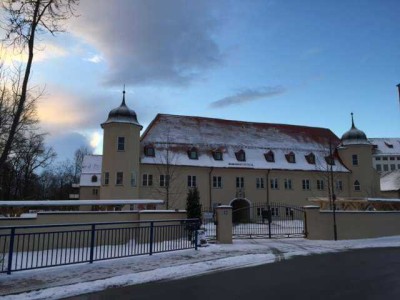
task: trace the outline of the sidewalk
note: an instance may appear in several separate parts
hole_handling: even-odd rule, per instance
[[[151,256],[141,256],[82,264],[16,272],[10,275],[0,274],[0,296],[4,296],[4,299],[57,299],[101,290],[111,287],[137,284],[154,281],[175,279],[212,272],[276,262],[299,255],[307,255],[364,248],[379,247],[400,247],[400,236],[373,239],[341,241],[311,241],[303,239],[256,240],[258,239],[235,240],[233,245],[221,245],[211,244],[207,247],[202,247],[197,251],[192,249],[165,253],[155,254]]]

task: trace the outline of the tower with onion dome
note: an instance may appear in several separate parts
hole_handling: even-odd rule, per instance
[[[107,120],[100,125],[103,129],[103,149],[102,172],[102,180],[100,194],[100,199],[137,199],[139,196],[139,187],[138,180],[140,173],[140,161],[139,157],[140,149],[140,132],[142,127],[138,121],[136,113],[127,106],[125,100],[125,91],[124,89],[122,102],[120,106],[110,111]]]
[[[380,193],[380,186],[379,175],[373,167],[372,156],[373,145],[368,140],[366,134],[355,126],[353,113],[351,113],[351,128],[341,136],[341,142],[338,148],[338,153],[343,163],[351,172],[351,174],[348,178],[348,184],[347,182],[350,197],[377,197]]]

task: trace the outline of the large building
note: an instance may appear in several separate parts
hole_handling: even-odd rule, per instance
[[[398,170],[400,170],[400,138],[370,138],[369,140],[373,146],[373,165],[375,169],[379,172],[388,172]]]
[[[213,207],[220,204],[230,204],[235,208],[262,202],[282,202],[293,205],[302,205],[309,204],[307,199],[318,197],[330,197],[332,192],[339,198],[380,197],[379,176],[372,163],[373,146],[368,140],[365,133],[355,127],[353,117],[350,130],[339,139],[331,130],[325,128],[237,121],[187,116],[158,114],[144,132],[140,135],[142,129],[135,112],[127,107],[124,92],[123,100],[120,106],[110,112],[106,121],[101,124],[104,131],[103,148],[103,155],[85,156],[80,185],[80,199],[163,199],[167,209],[184,208],[188,190],[194,187],[199,188],[202,207]]]

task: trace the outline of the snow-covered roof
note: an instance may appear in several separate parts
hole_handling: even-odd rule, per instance
[[[101,177],[102,159],[102,155],[85,155],[83,159],[82,165],[82,169],[80,179],[80,186],[90,186],[97,187],[101,185]]]
[[[329,155],[329,143],[331,142],[334,147],[340,143],[339,139],[330,129],[302,126],[236,121],[208,118],[158,114],[146,130],[141,139],[141,164],[165,164],[167,159],[172,164],[176,165],[233,168],[275,169],[302,170],[318,170],[322,171],[326,169],[325,157]],[[145,156],[142,149],[147,145],[152,145],[155,149],[155,157]],[[187,152],[192,146],[198,150],[198,159],[189,159]],[[349,172],[336,157],[334,171]],[[264,156],[269,150],[273,151],[275,158],[275,162],[267,162]],[[238,161],[235,153],[244,149],[246,157],[246,161]],[[223,160],[215,160],[212,153],[215,149],[223,152]],[[310,164],[304,157],[312,152],[315,156],[316,164]],[[287,162],[286,155],[291,152],[295,153],[296,163]]]
[[[97,174],[101,173],[102,159],[102,155],[85,155],[82,164],[82,169],[81,173],[84,174]]]
[[[32,206],[30,207],[45,206],[69,206],[92,205],[122,205],[145,204],[163,204],[164,200],[137,199],[133,200],[126,200],[117,199],[113,200],[40,200],[34,201],[36,200],[30,201],[0,201],[0,207],[27,207]]]
[[[396,191],[400,190],[400,170],[397,170],[389,172],[385,173],[382,173],[381,176],[380,181],[381,191]]]
[[[370,138],[369,140],[374,146],[374,154],[377,155],[400,155],[400,138]]]

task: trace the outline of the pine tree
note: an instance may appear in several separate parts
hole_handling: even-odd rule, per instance
[[[194,188],[189,190],[186,203],[187,218],[191,219],[192,218],[196,218],[201,219],[201,208],[199,191],[198,191],[197,187]]]

